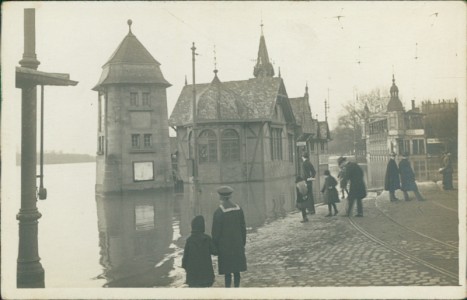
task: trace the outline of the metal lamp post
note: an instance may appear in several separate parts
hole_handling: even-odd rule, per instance
[[[64,86],[77,84],[77,82],[69,80],[69,75],[64,74],[40,72],[36,70],[40,62],[36,59],[35,47],[35,9],[24,9],[24,51],[23,58],[19,63],[22,67],[16,67],[16,87],[22,89],[21,154],[21,206],[16,218],[19,222],[19,243],[17,265],[17,288],[44,288],[44,270],[40,262],[38,251],[38,220],[41,216],[36,205],[37,200],[36,189],[36,134],[37,86],[51,85]]]

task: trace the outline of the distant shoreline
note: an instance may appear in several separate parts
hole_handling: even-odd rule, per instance
[[[52,152],[50,153],[44,153],[44,164],[63,164],[74,163],[95,162],[97,157],[91,155],[85,154],[58,153]],[[21,154],[17,153],[16,156],[16,165],[21,165]],[[37,155],[37,165],[40,161],[39,155]]]

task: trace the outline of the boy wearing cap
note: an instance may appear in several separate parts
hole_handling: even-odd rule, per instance
[[[212,235],[214,243],[218,251],[218,269],[220,275],[225,275],[225,287],[231,287],[233,273],[234,277],[234,287],[240,287],[240,272],[247,270],[245,251],[246,237],[246,226],[243,211],[238,204],[234,203],[230,200],[233,189],[227,186],[221,186],[217,191],[220,196],[221,203],[218,209],[214,212],[212,230]]]
[[[186,241],[182,262],[182,266],[186,271],[186,283],[191,287],[211,287],[215,278],[212,264],[211,255],[216,255],[217,252],[210,236],[204,233],[205,231],[205,225],[204,216],[198,215],[193,219],[191,224],[192,228],[191,234]]]

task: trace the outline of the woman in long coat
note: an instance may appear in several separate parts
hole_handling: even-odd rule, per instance
[[[385,177],[385,184],[384,189],[388,191],[390,196],[390,201],[395,201],[400,200],[395,197],[395,190],[400,189],[400,185],[399,170],[397,164],[395,160],[396,155],[395,153],[391,153],[390,158],[387,165]]]
[[[233,189],[227,186],[223,186],[218,189],[221,199],[221,204],[218,209],[214,212],[212,230],[212,237],[215,245],[218,251],[218,269],[220,275],[225,275],[225,287],[231,287],[232,272],[234,276],[234,286],[239,288],[240,282],[240,272],[247,270],[245,251],[246,237],[246,226],[243,211],[238,204],[233,203],[230,199]]]
[[[322,188],[321,191],[323,193],[324,203],[328,204],[328,209],[329,213],[325,216],[328,217],[332,216],[332,208],[334,208],[334,216],[338,214],[338,209],[337,211],[336,203],[340,201],[339,200],[337,189],[336,190],[337,181],[332,175],[331,177],[329,170],[324,170],[325,180]]]
[[[423,201],[424,199],[419,192],[417,185],[415,181],[415,174],[408,159],[408,153],[404,153],[403,158],[399,163],[399,168],[401,183],[401,190],[404,192],[404,200],[409,201],[410,199],[408,195],[408,191],[413,191],[416,197],[419,201]]]

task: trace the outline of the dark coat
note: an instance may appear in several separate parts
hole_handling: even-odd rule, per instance
[[[350,180],[350,185],[348,195],[348,199],[362,199],[366,197],[366,188],[363,177],[364,175],[363,171],[357,163],[353,162],[348,162],[345,166],[342,182],[343,187],[344,185],[345,187]]]
[[[192,233],[187,239],[182,260],[182,266],[186,271],[186,283],[190,286],[212,286],[215,278],[213,268],[211,257],[212,254],[217,254],[214,244],[210,236],[204,233],[204,218],[197,216],[192,223]]]
[[[308,188],[308,195],[310,202],[313,197],[312,186],[313,181],[306,179],[313,178],[314,178],[316,174],[316,172],[313,166],[309,160],[307,158],[304,162],[303,160],[302,167],[303,177],[307,184]]]
[[[398,189],[400,189],[400,185],[399,170],[397,166],[397,164],[394,159],[391,158],[388,163],[387,165],[385,177],[385,184],[384,189],[390,191],[394,191]]]
[[[399,170],[401,182],[401,190],[406,191],[413,191],[417,189],[415,181],[415,175],[408,159],[404,158],[399,163]]]
[[[446,155],[445,156],[443,159],[443,173],[453,173],[452,161],[451,160],[450,156]]]
[[[329,204],[336,203],[340,201],[338,195],[337,188],[336,190],[337,181],[334,177],[329,175],[325,177],[325,180],[322,188],[321,191],[324,195],[324,203]]]
[[[298,187],[296,187],[296,196],[297,194],[296,201],[296,206],[299,210],[304,209],[310,209],[312,208],[312,204],[307,195],[302,195],[300,192]]]
[[[243,210],[239,206],[235,204],[235,206],[230,208],[224,208],[222,205],[214,212],[212,228],[212,235],[214,243],[218,251],[218,269],[220,275],[245,271],[247,270],[245,251],[246,237],[246,227]]]

